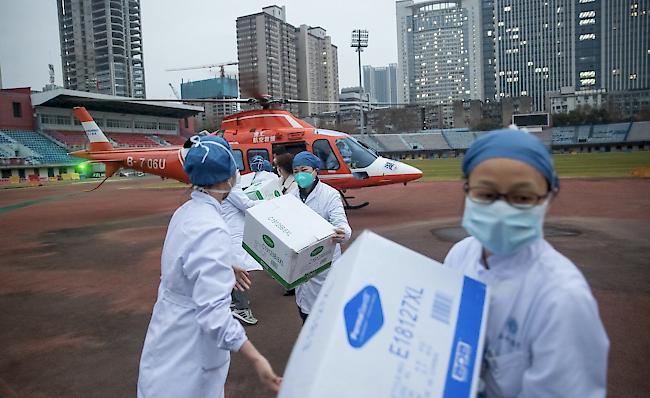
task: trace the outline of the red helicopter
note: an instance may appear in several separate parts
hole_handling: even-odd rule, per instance
[[[187,102],[236,102],[261,105],[262,109],[239,112],[223,119],[220,130],[210,134],[222,135],[231,145],[242,176],[250,172],[250,160],[257,155],[271,161],[273,154],[288,152],[294,154],[308,149],[322,160],[323,167],[319,173],[319,179],[340,191],[348,208],[358,208],[366,206],[367,202],[354,206],[349,204],[348,199],[344,194],[345,190],[400,183],[405,184],[418,179],[423,175],[419,169],[401,162],[381,157],[351,136],[341,132],[314,127],[286,110],[272,108],[271,104],[303,103],[299,100],[272,100],[266,96],[252,100],[227,99],[182,101]],[[75,107],[73,113],[79,119],[90,141],[88,148],[70,154],[74,156],[105,164],[106,169],[104,182],[122,168],[132,169],[188,183],[189,179],[183,169],[184,156],[191,144],[188,140],[184,146],[170,146],[158,148],[114,148],[108,139],[84,107]],[[171,101],[167,100],[142,100],[147,101]]]

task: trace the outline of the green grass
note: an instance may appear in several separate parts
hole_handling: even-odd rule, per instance
[[[591,153],[563,154],[553,156],[559,176],[572,178],[579,177],[633,177],[632,172],[635,168],[643,167],[650,168],[650,152],[641,151],[639,152]],[[406,160],[405,162],[422,170],[425,176],[419,181],[456,180],[462,178],[461,167],[462,158],[448,158],[446,159],[416,160]]]

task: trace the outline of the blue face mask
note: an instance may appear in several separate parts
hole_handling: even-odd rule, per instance
[[[294,177],[296,182],[300,188],[306,188],[312,185],[315,179],[314,175],[312,173],[306,172],[299,172],[294,175]]]
[[[545,214],[548,207],[548,200],[541,204],[527,209],[519,209],[511,206],[503,200],[497,200],[490,204],[477,204],[466,197],[462,225],[468,233],[478,240],[486,249],[495,254],[506,256],[512,254],[536,240],[543,237],[543,223]]]

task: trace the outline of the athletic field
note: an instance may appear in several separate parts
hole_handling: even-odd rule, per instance
[[[645,177],[650,177],[650,152],[643,151],[639,152],[588,153],[553,155],[560,178],[561,177],[632,177],[645,173]],[[461,166],[462,158],[448,158],[446,159],[416,160],[406,160],[405,162],[418,168],[423,171],[424,175],[421,181],[445,180],[461,179]]]

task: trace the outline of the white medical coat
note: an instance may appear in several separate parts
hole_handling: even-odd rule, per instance
[[[343,205],[340,194],[337,190],[319,181],[304,203],[326,220],[336,227],[341,228],[345,231],[345,242],[351,237],[351,231]],[[313,277],[306,282],[296,287],[296,301],[298,306],[304,314],[309,314],[321,288],[327,277],[329,269]],[[335,262],[341,255],[341,251],[340,244],[337,244],[334,253],[331,266],[335,266]],[[299,190],[295,190],[292,194],[300,200],[300,195]]]
[[[169,225],[163,249],[161,263],[161,280],[155,305],[145,340],[141,358],[137,392],[139,398],[154,397],[221,397],[230,359],[230,351],[238,351],[247,338],[241,324],[232,317],[229,307],[235,279],[231,265],[230,234],[221,214],[221,207],[218,201],[209,195],[194,190],[191,199],[180,207],[174,214]]]
[[[232,248],[235,260],[235,265],[248,271],[255,270],[262,270],[263,268],[244,250],[242,245],[245,222],[245,210],[261,202],[253,201],[244,193],[239,184],[236,184],[232,189],[226,200],[222,204],[222,211],[223,217],[230,230],[233,248]]]
[[[242,175],[240,181],[242,189],[246,189],[255,182],[260,182],[273,179],[274,181],[279,177],[274,173],[262,170],[264,171],[253,172]]]
[[[570,397],[593,398],[606,396],[606,376],[609,341],[600,318],[596,302],[584,277],[572,262],[555,250],[549,243],[541,239],[510,256],[493,255],[488,258],[489,270],[482,263],[482,245],[472,236],[454,245],[443,264],[491,286],[491,295],[486,335],[485,355],[483,367],[486,397]]]

